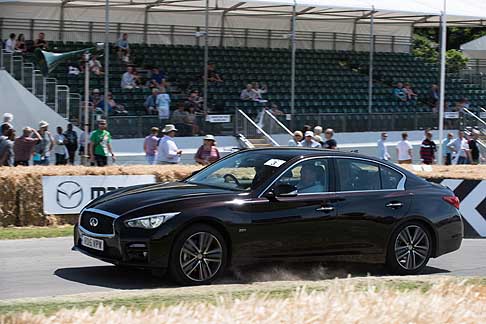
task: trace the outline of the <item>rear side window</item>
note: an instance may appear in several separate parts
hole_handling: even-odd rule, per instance
[[[381,171],[381,175],[382,189],[397,189],[398,186],[403,176],[398,172],[390,168],[384,166],[380,166]]]
[[[336,159],[339,176],[339,191],[356,191],[377,190],[381,190],[381,184],[380,169],[378,165],[367,161],[348,159]]]

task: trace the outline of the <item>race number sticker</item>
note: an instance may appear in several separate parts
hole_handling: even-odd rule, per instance
[[[279,167],[286,162],[286,161],[278,159],[271,159],[264,163],[264,165],[273,167],[277,168]]]

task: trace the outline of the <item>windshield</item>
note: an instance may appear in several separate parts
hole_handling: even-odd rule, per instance
[[[296,155],[290,153],[293,151],[280,151],[282,152],[255,150],[257,151],[244,151],[215,163],[204,170],[189,178],[186,182],[190,183],[208,185],[232,190],[243,191],[249,191],[256,188],[267,180],[276,173],[280,166]]]

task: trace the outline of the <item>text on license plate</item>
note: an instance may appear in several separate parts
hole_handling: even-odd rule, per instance
[[[82,235],[84,236],[81,236],[81,244],[86,247],[88,247],[96,250],[103,251],[104,245],[104,241],[102,240],[93,238],[86,236]]]

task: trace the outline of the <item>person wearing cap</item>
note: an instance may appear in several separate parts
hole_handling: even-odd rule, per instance
[[[144,145],[144,151],[146,156],[146,160],[149,165],[151,165],[155,164],[155,161],[157,153],[157,145],[159,141],[158,132],[159,134],[159,128],[155,127],[151,127],[151,134],[146,137],[145,136]]]
[[[111,144],[111,133],[107,129],[107,121],[101,118],[98,122],[98,129],[91,133],[90,138],[90,143],[89,147],[90,153],[90,157],[91,161],[96,163],[96,165],[102,167],[108,165],[108,155],[111,155],[114,163],[116,158],[113,152]]]
[[[53,149],[54,141],[51,134],[48,130],[49,124],[45,121],[41,121],[39,124],[39,128],[38,132],[41,136],[41,140],[35,145],[34,150],[33,165],[49,165],[49,161],[50,153]]]
[[[428,131],[425,138],[422,143],[420,149],[420,156],[423,163],[429,165],[434,163],[435,159],[435,152],[437,151],[435,142],[432,139],[432,132]]]
[[[386,161],[390,160],[391,157],[389,153],[385,144],[386,139],[387,141],[388,135],[386,132],[382,132],[384,133],[381,133],[381,137],[379,141],[378,139],[377,145],[378,149],[378,157],[382,160]]]
[[[215,162],[220,159],[220,155],[218,150],[216,147],[216,141],[213,135],[207,134],[203,139],[203,145],[201,145],[196,153],[194,158],[196,162],[202,165],[207,165]]]
[[[177,130],[173,124],[166,124],[162,130],[164,136],[159,142],[158,146],[158,150],[157,163],[160,164],[177,164],[180,162],[182,151],[178,149],[178,148],[174,140],[175,135],[178,130]]]
[[[470,159],[471,164],[475,165],[479,164],[480,156],[478,141],[480,135],[480,131],[476,129],[472,130],[471,138],[468,143],[469,147]]]
[[[306,131],[304,135],[304,140],[300,143],[302,147],[313,148],[320,148],[321,146],[320,144],[313,139],[314,135],[315,134],[311,131]]]
[[[324,135],[326,140],[323,144],[322,147],[328,149],[335,149],[337,148],[337,144],[336,140],[333,139],[334,131],[333,129],[329,128],[325,130]]]
[[[293,135],[293,138],[289,140],[288,145],[289,146],[293,147],[298,146],[302,146],[301,143],[301,142],[303,138],[303,133],[300,131],[295,131]]]

